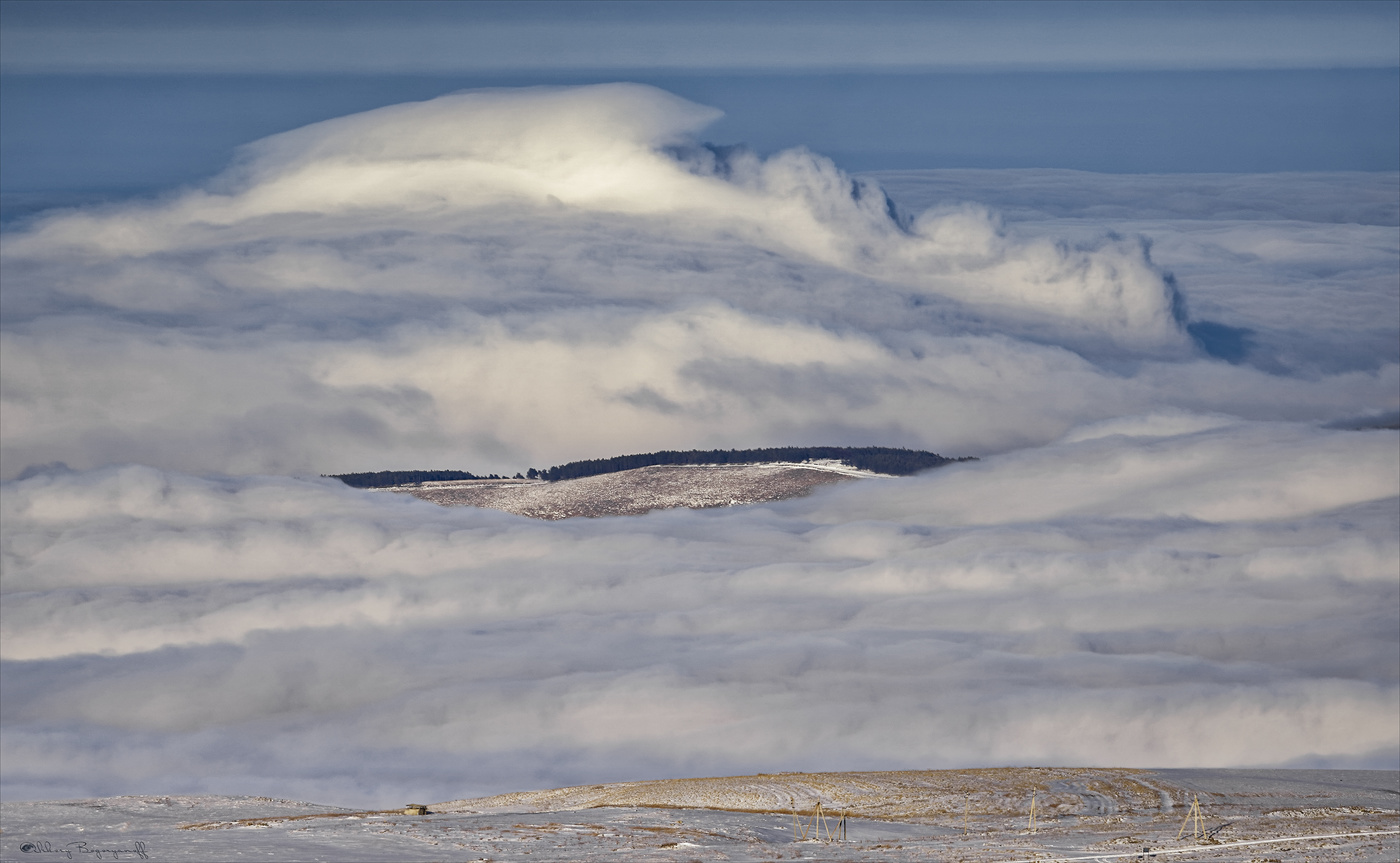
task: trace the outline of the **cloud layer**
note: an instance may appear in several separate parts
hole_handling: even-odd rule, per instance
[[[804,149],[763,158],[696,137],[715,112],[647,87],[471,92],[334,120],[258,142],[222,178],[156,201],[52,214],[5,235],[0,353],[4,604],[0,635],[5,795],[35,797],[204,790],[372,804],[615,779],[776,770],[1064,763],[1139,765],[1313,764],[1394,766],[1400,639],[1400,461],[1394,429],[1351,430],[1400,410],[1394,227],[1374,192],[1394,175],[1190,178],[1190,196],[1163,199],[1160,178],[976,177],[948,172],[858,179]],[[909,479],[862,481],[772,506],[548,523],[352,489],[314,474],[419,467],[503,471],[644,450],[802,444],[905,445],[985,458]]]
[[[1133,433],[1113,432],[898,481],[867,481],[768,507],[549,523],[348,489],[331,482],[265,478],[208,480],[141,467],[41,476],[5,485],[4,709],[7,783],[26,797],[159,789],[284,792],[347,804],[686,773],[1018,763],[1208,766],[1271,763],[1387,764],[1393,757],[1397,687],[1396,434],[1247,423],[1165,434],[1149,419]]]
[[[251,145],[241,163],[209,186],[154,203],[54,215],[6,237],[3,385],[4,476],[58,460],[78,469],[131,461],[195,472],[341,472],[435,464],[498,472],[634,449],[824,443],[910,445],[968,455],[1051,441],[1079,423],[1170,407],[1263,419],[1332,419],[1396,409],[1396,339],[1387,281],[1397,254],[1392,230],[1332,225],[1303,238],[1295,225],[1207,223],[1156,220],[1151,236],[1194,276],[1184,288],[1152,258],[1147,240],[1064,219],[1004,223],[993,210],[956,198],[912,214],[869,180],[847,176],[826,159],[798,149],[769,157],[698,143],[695,134],[715,113],[647,86],[611,86],[465,93],[324,122]],[[1218,363],[1200,344],[1236,362]]]

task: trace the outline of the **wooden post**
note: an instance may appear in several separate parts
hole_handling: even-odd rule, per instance
[[[1185,832],[1187,825],[1192,823],[1194,818],[1194,823],[1192,826],[1192,835],[1193,839],[1199,837],[1201,839],[1205,839],[1205,833],[1203,821],[1203,814],[1200,808],[1197,795],[1193,793],[1193,802],[1179,831],[1177,839],[1179,840]]]
[[[808,835],[813,829],[820,814],[820,802],[817,803],[817,808],[812,817],[808,819],[804,819],[800,836],[797,831],[798,820],[794,801],[793,806],[794,841],[805,841]],[[819,838],[819,832],[816,837]]]
[[[1036,828],[1036,792],[1033,791],[1029,815],[1028,828],[1031,832],[1035,832]]]

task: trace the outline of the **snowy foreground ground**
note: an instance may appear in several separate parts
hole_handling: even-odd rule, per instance
[[[201,796],[135,797],[3,804],[0,861],[61,860],[277,861],[734,860],[966,860],[1137,859],[1145,851],[1158,860],[1270,861],[1393,861],[1400,858],[1400,772],[1327,770],[1136,770],[1030,768],[993,770],[778,775],[598,785],[435,804],[425,816],[365,812],[266,798]],[[1195,797],[1212,838],[1178,837]],[[844,811],[847,815],[844,841],[827,840]],[[1032,793],[1039,816],[1034,831],[1027,824]],[[831,817],[818,823],[814,817],[818,802]]]

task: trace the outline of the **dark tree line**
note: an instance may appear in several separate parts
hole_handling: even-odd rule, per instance
[[[360,488],[380,488],[432,481],[481,479],[486,477],[479,477],[468,472],[451,470],[431,470],[429,471],[382,471],[371,473],[354,473],[338,475],[327,475],[331,478],[339,479],[349,486]]]
[[[898,448],[874,447],[818,447],[784,447],[744,450],[666,451],[573,462],[539,471],[532,468],[527,476],[551,481],[580,478],[656,465],[747,464],[833,459],[852,467],[893,475],[908,475],[957,461],[973,460],[947,458],[931,452]]]

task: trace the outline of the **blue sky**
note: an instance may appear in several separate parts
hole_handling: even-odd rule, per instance
[[[7,2],[3,63],[9,72],[358,72],[399,73],[606,69],[766,70],[1134,69],[1321,68],[1394,65],[1399,61],[1397,4],[1380,2],[1277,3],[925,2],[738,3],[734,2],[505,2],[454,3],[436,2]]]

